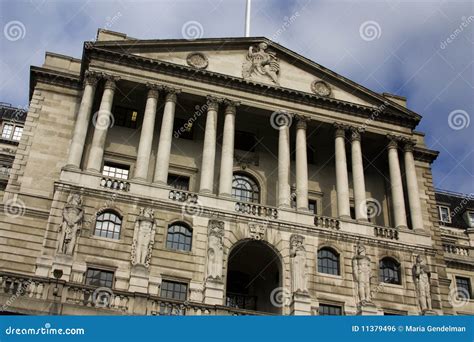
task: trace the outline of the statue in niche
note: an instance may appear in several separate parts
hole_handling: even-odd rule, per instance
[[[215,220],[210,220],[208,227],[208,246],[207,275],[207,279],[215,280],[219,280],[222,278],[223,256],[223,246],[224,226],[224,222]]]
[[[245,79],[250,78],[253,74],[257,74],[269,77],[274,84],[279,84],[278,77],[280,67],[279,66],[279,62],[274,52],[270,51],[267,51],[268,45],[263,42],[255,46],[250,46],[248,52],[247,56],[242,68],[242,74]]]
[[[294,234],[290,237],[290,253],[292,272],[292,276],[293,292],[298,293],[307,293],[308,291],[307,287],[306,270],[306,251],[304,245],[304,237],[300,235]]]
[[[356,247],[356,255],[352,258],[353,274],[356,285],[356,290],[358,297],[359,303],[362,305],[371,304],[371,291],[370,287],[371,269],[371,262],[370,258],[366,256],[366,249],[364,245],[359,242]]]
[[[62,213],[62,222],[59,228],[60,237],[59,242],[58,251],[67,255],[72,255],[75,249],[76,241],[81,229],[84,215],[82,204],[82,198],[80,194],[76,193],[70,193],[67,199],[67,202]]]
[[[416,257],[416,262],[413,268],[413,272],[412,272],[416,289],[416,292],[420,307],[422,311],[432,310],[431,295],[430,280],[431,274],[422,254]]]
[[[150,208],[141,208],[140,213],[136,220],[135,224],[131,259],[132,265],[142,265],[147,268],[149,267],[154,241],[156,227],[156,223],[154,217],[154,211]]]

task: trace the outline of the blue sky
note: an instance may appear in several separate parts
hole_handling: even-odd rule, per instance
[[[441,152],[433,167],[435,187],[465,193],[474,193],[474,156],[473,151],[474,117],[474,1],[370,1],[252,0],[251,35],[268,37],[316,62],[377,92],[389,92],[408,97],[408,107],[422,115],[423,119],[417,130],[425,132],[428,147]],[[242,36],[244,32],[245,0],[186,0],[158,1],[96,0],[92,1],[0,0],[0,88],[0,100],[16,106],[26,106],[28,101],[29,65],[42,65],[45,50],[81,58],[83,40],[93,40],[99,27],[126,33],[130,36],[143,39],[183,38],[182,26],[191,21],[199,22],[199,36],[208,37]],[[288,25],[283,25],[293,16],[297,17]]]

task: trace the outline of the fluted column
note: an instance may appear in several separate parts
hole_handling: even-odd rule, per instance
[[[351,129],[351,148],[352,164],[353,186],[354,193],[355,215],[355,219],[363,221],[367,221],[367,207],[366,198],[365,179],[364,174],[363,161],[361,149],[361,132],[357,128],[353,127]]]
[[[173,127],[176,103],[179,90],[167,87],[166,92],[167,90],[159,139],[155,169],[154,178],[154,182],[160,184],[167,184],[172,140]]]
[[[74,131],[70,147],[67,165],[66,167],[79,168],[83,153],[89,123],[90,119],[93,102],[94,97],[98,81],[98,77],[94,72],[85,71],[85,84],[81,102],[76,119]]]
[[[290,178],[290,151],[289,130],[290,120],[286,120],[278,127],[279,133],[278,163],[278,207],[289,208],[290,206],[291,195]],[[284,113],[281,115],[289,115],[291,114]]]
[[[95,128],[93,136],[92,143],[87,166],[87,169],[94,172],[99,172],[102,164],[107,133],[113,119],[111,111],[113,103],[113,99],[118,78],[114,76],[107,75],[103,76],[106,80],[99,110],[95,119],[94,124]]]
[[[307,128],[307,118],[301,116],[297,116],[296,131],[296,202],[298,210],[308,210],[308,175],[307,152],[306,130]]]
[[[345,146],[345,131],[347,127],[341,124],[337,123],[334,125],[335,129],[335,155],[336,177],[337,204],[338,210],[338,217],[343,218],[350,218],[350,209],[349,190],[348,179],[347,164]]]
[[[231,197],[232,188],[234,153],[235,122],[235,119],[237,102],[226,100],[225,102],[226,106],[224,119],[223,138],[219,185],[219,196],[224,196]]]
[[[156,112],[160,86],[149,83],[147,85],[148,91],[144,115],[138,149],[134,178],[141,180],[146,180],[148,175],[148,171],[151,153],[153,137],[155,122]]]
[[[200,193],[212,193],[213,191],[216,147],[216,141],[217,119],[219,104],[223,100],[208,95],[207,100],[207,114],[205,132],[203,146],[202,163],[201,167],[200,188]]]
[[[418,184],[415,165],[413,153],[413,149],[415,144],[413,141],[407,141],[404,146],[404,157],[408,197],[412,227],[415,230],[424,230]]]
[[[388,153],[389,169],[391,188],[392,202],[394,218],[394,223],[396,228],[406,228],[407,226],[402,180],[400,167],[398,153],[398,146],[397,139],[393,136],[389,136]]]

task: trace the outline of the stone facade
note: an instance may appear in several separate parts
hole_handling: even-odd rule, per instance
[[[459,310],[453,302],[453,283],[443,243],[445,234],[439,223],[430,166],[438,154],[425,147],[422,133],[413,130],[422,117],[406,108],[405,100],[395,95],[374,93],[264,38],[201,39],[194,41],[135,40],[118,33],[100,30],[97,42],[85,42],[83,60],[47,53],[44,66],[31,68],[31,102],[6,189],[2,192],[4,209],[0,214],[0,273],[3,291],[0,295],[3,311],[19,313],[185,315],[224,314],[322,314],[329,306],[342,314],[451,314],[473,312],[471,301]],[[473,239],[466,241],[463,274],[473,279]],[[19,215],[11,211],[12,206],[21,208]]]

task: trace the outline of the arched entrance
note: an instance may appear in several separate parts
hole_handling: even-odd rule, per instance
[[[226,305],[231,307],[280,314],[281,312],[281,307],[272,304],[272,291],[281,286],[281,262],[280,258],[277,254],[269,245],[264,242],[251,240],[245,240],[234,246],[228,258],[226,296]]]

